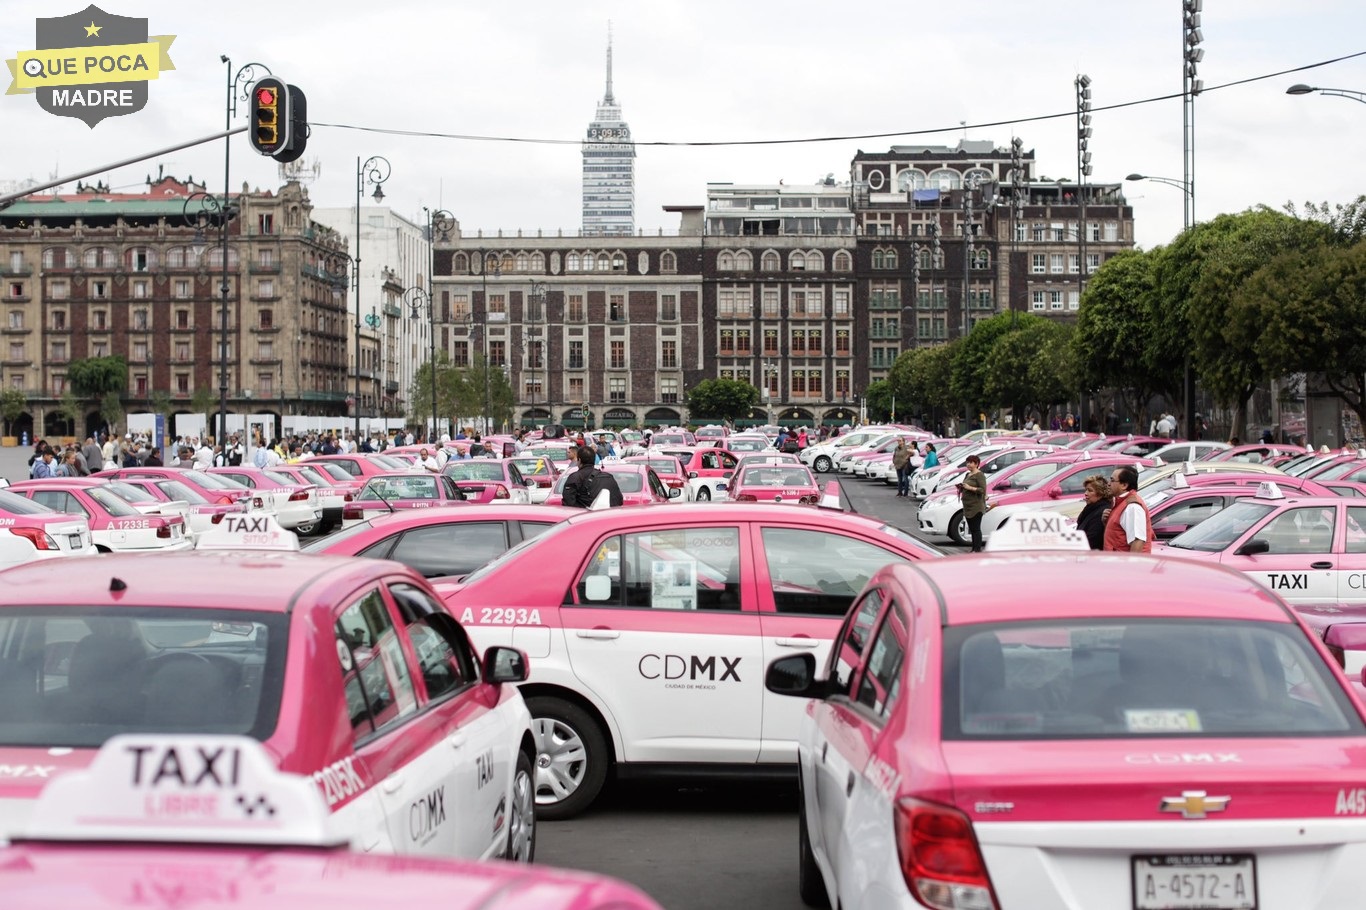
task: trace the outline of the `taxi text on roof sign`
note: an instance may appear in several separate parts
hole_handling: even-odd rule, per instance
[[[1089,550],[1089,545],[1085,533],[1077,529],[1073,520],[1058,513],[1045,511],[1028,511],[1014,514],[989,538],[986,549],[991,552],[1045,550]]]
[[[295,533],[281,527],[273,515],[254,513],[241,515],[225,515],[222,522],[200,535],[194,547],[198,550],[254,550],[299,551],[298,537]]]
[[[60,776],[43,788],[25,838],[43,840],[199,842],[328,846],[345,842],[331,831],[329,811],[317,787],[308,778],[279,771],[261,743],[247,736],[125,734],[109,738],[88,768]]]

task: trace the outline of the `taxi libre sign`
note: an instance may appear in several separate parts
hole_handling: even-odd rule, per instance
[[[35,50],[20,51],[15,59],[6,60],[13,81],[5,94],[36,93],[39,106],[53,115],[80,119],[92,128],[105,118],[130,114],[142,110],[148,99],[148,81],[158,79],[161,72],[175,69],[168,52],[175,36],[148,36],[147,19],[116,16],[91,5],[82,11],[60,18],[37,18]]]

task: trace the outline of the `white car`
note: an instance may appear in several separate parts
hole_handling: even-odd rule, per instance
[[[89,524],[83,517],[61,513],[21,496],[0,490],[0,569],[38,560],[78,555],[96,555]]]
[[[689,502],[708,501],[725,501],[729,499],[730,477],[689,477],[684,488],[684,498]]]
[[[834,469],[836,455],[848,447],[861,445],[878,436],[885,435],[886,430],[882,428],[872,428],[853,431],[815,445],[810,445],[799,454],[800,461],[817,473],[825,473]]]
[[[206,473],[232,481],[253,491],[253,507],[257,498],[262,500],[260,507],[273,512],[281,527],[306,533],[303,529],[318,523],[322,517],[322,510],[316,486],[303,484],[290,476],[248,466],[210,468]]]

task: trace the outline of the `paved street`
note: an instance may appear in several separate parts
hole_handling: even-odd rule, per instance
[[[0,447],[0,477],[4,477],[11,482],[16,482],[28,478],[28,469],[27,460],[32,451],[32,447]]]

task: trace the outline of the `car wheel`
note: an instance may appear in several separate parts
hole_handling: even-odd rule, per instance
[[[312,536],[319,531],[322,524],[321,519],[299,525],[294,528],[295,533],[300,537],[305,537]]]
[[[799,896],[808,907],[822,908],[829,907],[829,899],[821,871],[815,859],[809,837],[804,796],[799,795],[800,802],[799,813],[799,873],[798,882]]]
[[[536,839],[536,799],[533,766],[526,753],[519,750],[511,791],[511,803],[508,810],[508,845],[504,859],[516,862],[530,863],[534,858]]]
[[[815,458],[813,464],[813,469],[818,473],[826,473],[830,471],[832,466],[832,462],[829,456],[821,455]]]
[[[608,762],[608,748],[603,732],[586,711],[562,699],[553,697],[533,697],[526,700],[533,719],[533,733],[536,742],[535,801],[539,817],[550,821],[569,818],[581,812],[597,797],[605,782]]]
[[[696,494],[696,501],[709,501],[711,497],[710,489],[704,486],[699,488]]]
[[[954,515],[949,524],[947,529],[948,535],[953,542],[957,544],[963,544],[968,541],[970,533],[963,513],[961,510]]]

